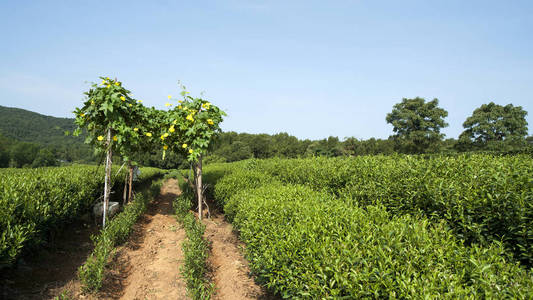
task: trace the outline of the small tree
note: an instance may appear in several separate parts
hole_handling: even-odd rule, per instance
[[[164,151],[168,150],[186,155],[188,161],[193,164],[195,176],[195,185],[198,204],[198,208],[199,218],[202,219],[202,205],[203,197],[202,174],[202,156],[206,154],[208,148],[216,133],[220,132],[220,124],[226,114],[217,107],[206,100],[189,96],[183,85],[181,94],[184,100],[179,100],[176,106],[166,113],[161,121],[161,129],[159,135]],[[173,105],[167,102],[168,107]]]
[[[225,113],[204,99],[188,97],[186,91],[181,92],[184,98],[172,111],[163,111],[144,107],[141,102],[132,98],[129,91],[123,88],[119,81],[101,77],[102,85],[93,84],[91,89],[86,93],[87,97],[83,107],[75,109],[77,128],[74,134],[78,136],[83,128],[89,133],[85,142],[94,145],[97,151],[106,151],[106,173],[104,189],[104,209],[103,223],[105,227],[106,215],[111,185],[111,174],[112,152],[118,153],[130,167],[130,199],[131,197],[131,186],[133,157],[136,153],[147,152],[154,149],[163,149],[163,160],[168,149],[172,150],[176,153],[184,153],[190,162],[195,164],[196,185],[199,207],[199,214],[201,219],[202,195],[202,155],[206,152],[211,140],[215,133],[220,131],[219,123]],[[123,193],[126,200],[126,185]],[[168,102],[166,106],[173,106]]]
[[[123,146],[120,150],[123,159],[128,166],[128,174],[126,175],[126,179],[123,198],[123,202],[125,203],[133,198],[133,174],[134,166],[138,165],[137,159],[139,159],[141,153],[149,153],[158,148],[160,144],[156,136],[160,130],[163,111],[157,110],[153,108],[148,108],[140,104],[142,101],[137,100],[138,105],[132,106],[132,110],[135,116],[137,117],[129,130],[124,131],[125,137],[128,142],[123,144]],[[129,185],[128,193],[126,190]]]
[[[144,111],[141,104],[130,96],[130,91],[125,89],[119,81],[110,79],[107,77],[100,77],[102,80],[101,86],[93,82],[91,89],[85,93],[87,97],[82,108],[76,108],[74,112],[76,116],[75,122],[78,126],[73,135],[79,135],[82,129],[86,129],[88,134],[85,142],[93,145],[98,152],[102,151],[106,151],[106,171],[104,189],[103,218],[103,226],[105,226],[108,205],[111,186],[111,175],[112,153],[115,151],[120,154],[128,153],[131,148],[131,137],[134,133],[134,125],[141,119],[142,121]]]
[[[467,147],[469,143],[476,148],[484,148],[488,146],[495,145],[498,147],[505,145],[519,145],[525,144],[525,139],[528,132],[526,117],[527,113],[521,106],[514,106],[510,104],[503,106],[491,102],[488,104],[484,104],[474,110],[473,114],[462,124],[465,129],[459,138],[461,144],[463,148]]]
[[[387,114],[386,121],[393,125],[393,130],[396,134],[392,137],[397,141],[397,149],[402,152],[409,153],[420,153],[433,152],[437,150],[440,142],[445,135],[440,133],[440,129],[449,125],[443,119],[448,116],[448,112],[438,106],[439,101],[436,98],[431,101],[427,102],[422,98],[417,97],[413,99],[403,98],[401,103],[395,104],[391,113]]]

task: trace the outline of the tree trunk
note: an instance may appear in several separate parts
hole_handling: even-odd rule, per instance
[[[129,194],[128,198],[131,203],[132,200],[132,194],[133,176],[133,165],[132,167],[131,162],[128,162],[129,170]]]
[[[198,203],[198,216],[201,221],[202,218],[202,202],[203,198],[202,191],[202,157],[200,156],[197,163],[196,168],[196,188]]]
[[[109,200],[111,185],[110,187],[111,181],[111,173],[112,161],[111,138],[111,134],[112,130],[108,128],[107,137],[107,144],[108,150],[107,148],[106,162],[105,177],[104,192],[103,215],[103,228],[105,228]]]

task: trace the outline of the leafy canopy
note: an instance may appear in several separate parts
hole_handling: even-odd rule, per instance
[[[403,98],[401,103],[395,104],[391,113],[387,114],[386,121],[393,125],[393,130],[396,134],[394,136],[398,143],[399,150],[408,153],[421,153],[435,151],[444,134],[439,133],[441,129],[449,125],[443,119],[448,116],[448,112],[438,106],[439,101],[436,98],[431,101],[427,102],[422,98],[417,97],[413,99]]]
[[[131,92],[123,87],[121,82],[104,77],[100,77],[102,80],[101,86],[93,82],[91,89],[84,94],[88,97],[81,108],[76,108],[74,112],[76,116],[75,124],[79,125],[74,134],[79,135],[83,127],[89,132],[85,142],[91,144],[98,150],[105,150],[108,146],[106,140],[107,130],[111,128],[112,136],[112,144],[113,151],[120,153],[124,160],[129,160],[133,148],[139,145],[139,134],[134,130],[138,124],[142,124],[146,114],[146,109],[142,104],[131,97]]]
[[[160,127],[159,138],[165,150],[170,149],[172,152],[185,154],[187,158],[190,162],[197,161],[201,154],[205,154],[215,134],[221,131],[219,124],[223,121],[224,112],[208,101],[201,98],[194,98],[190,96],[183,86],[181,94],[183,99],[177,101],[177,104],[171,109],[163,114]],[[167,102],[168,107],[173,105]],[[172,99],[170,95],[168,100]]]
[[[214,135],[221,131],[219,125],[225,113],[207,100],[190,97],[184,87],[182,92],[183,100],[179,100],[175,107],[167,111],[144,107],[141,100],[136,100],[131,97],[131,92],[123,87],[121,82],[104,77],[100,77],[102,81],[101,85],[93,84],[91,89],[86,93],[87,97],[82,108],[75,109],[77,129],[74,134],[79,134],[84,127],[89,132],[85,142],[91,144],[98,150],[105,150],[110,147],[128,162],[136,153],[147,152],[163,148],[163,158],[167,149],[175,153],[185,154],[189,161],[197,161],[201,154],[206,152]],[[106,135],[109,128],[112,133],[112,140],[109,146],[107,142]],[[174,104],[166,103],[167,107]]]
[[[480,145],[484,145],[490,142],[510,140],[524,140],[528,132],[527,126],[528,124],[525,118],[528,113],[519,106],[514,106],[511,104],[504,106],[491,102],[488,104],[484,104],[478,108],[476,108],[471,116],[467,118],[463,125],[465,129],[460,136],[460,140],[469,140],[475,144]]]

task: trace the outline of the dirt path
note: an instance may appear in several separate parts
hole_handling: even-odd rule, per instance
[[[173,215],[172,202],[180,192],[176,180],[170,178],[162,187],[161,194],[149,206],[148,211],[136,225],[131,239],[124,247],[120,248],[110,267],[111,271],[108,275],[99,298],[124,299],[186,299],[185,283],[181,277],[179,268],[183,259],[181,244],[185,237],[185,233]]]
[[[245,299],[275,299],[267,294],[260,286],[256,284],[250,274],[248,263],[244,258],[241,249],[245,246],[237,237],[233,231],[233,227],[225,220],[223,215],[212,210],[212,214],[210,219],[204,218],[203,221],[206,226],[206,230],[204,236],[211,244],[211,252],[209,258],[209,262],[212,273],[211,275],[216,289],[212,299],[236,300]],[[211,203],[209,207],[215,207]]]

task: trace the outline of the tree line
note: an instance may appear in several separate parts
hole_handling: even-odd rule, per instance
[[[448,116],[448,112],[438,106],[438,98],[427,102],[422,98],[417,97],[413,99],[404,98],[400,103],[394,105],[392,112],[386,115],[386,121],[392,125],[394,133],[391,137],[395,142],[395,151],[412,154],[429,153],[435,153],[443,150],[468,151],[477,151],[481,150],[494,151],[515,151],[524,149],[530,146],[531,137],[527,138],[528,131],[526,118],[527,112],[520,106],[514,106],[510,104],[503,106],[492,102],[482,105],[474,110],[472,114],[463,123],[464,130],[456,141],[452,140],[443,141],[445,135],[441,133],[441,129],[448,126],[444,119]]]
[[[52,148],[29,142],[22,142],[5,137],[0,134],[0,168],[11,167],[31,167],[54,166],[59,165],[59,161],[56,157],[58,156]]]
[[[428,101],[419,97],[410,99],[405,98],[394,106],[391,112],[386,115],[385,121],[392,125],[394,134],[386,139],[371,138],[366,140],[348,137],[341,141],[338,137],[332,136],[319,140],[301,140],[286,133],[280,133],[272,135],[229,132],[224,132],[218,137],[207,161],[212,162],[228,162],[252,158],[260,158],[281,157],[290,158],[310,156],[328,156],[326,157],[369,155],[401,153],[407,154],[446,153],[482,151],[505,153],[532,151],[533,147],[533,136],[527,137],[528,131],[526,117],[527,113],[522,107],[510,104],[503,106],[491,102],[476,108],[463,124],[464,130],[458,139],[446,139],[441,129],[448,126],[444,119],[449,115],[447,111],[439,106],[438,98]]]
[[[528,131],[526,118],[527,112],[520,106],[508,105],[499,105],[492,102],[479,106],[463,123],[464,130],[457,139],[451,138],[446,139],[441,130],[447,126],[445,119],[448,115],[447,111],[439,106],[438,98],[428,101],[419,97],[410,99],[406,98],[394,105],[390,113],[386,114],[385,121],[393,126],[393,134],[387,139],[372,138],[364,140],[353,137],[341,138],[334,136],[318,140],[300,139],[285,132],[274,134],[256,134],[231,132],[222,132],[215,139],[204,162],[229,162],[252,158],[268,158],[275,157],[290,158],[314,156],[351,156],[401,153],[410,154],[437,153],[449,153],[483,151],[503,153],[526,152],[533,152],[533,136],[527,136]],[[0,135],[0,167],[35,167],[69,162],[98,163],[102,161],[102,157],[94,154],[91,149],[81,142],[73,143],[49,143],[45,145],[15,140]],[[168,154],[163,161],[161,149],[150,152],[140,153],[134,158],[142,165],[168,169],[188,166],[185,158],[172,153]]]

